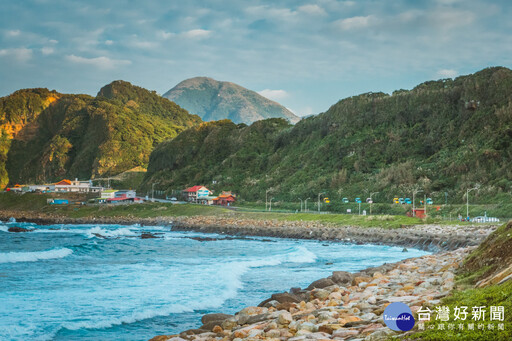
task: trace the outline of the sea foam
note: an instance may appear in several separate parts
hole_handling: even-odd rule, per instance
[[[63,258],[73,253],[72,249],[64,248],[54,249],[45,251],[27,252],[16,252],[0,253],[0,263],[32,262],[43,260]]]

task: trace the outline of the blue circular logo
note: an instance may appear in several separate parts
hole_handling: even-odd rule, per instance
[[[414,327],[415,323],[414,318],[410,309],[406,304],[399,302],[395,302],[388,305],[384,311],[383,315],[383,319],[386,325],[391,329],[397,331],[406,331],[410,330]]]

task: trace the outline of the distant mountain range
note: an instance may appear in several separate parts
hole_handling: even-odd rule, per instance
[[[167,92],[162,96],[173,101],[191,113],[199,115],[205,121],[213,121],[225,119],[229,119],[236,123],[243,123],[250,124],[256,121],[269,118],[283,118],[293,123],[299,122],[300,118],[278,103],[268,99],[253,91],[236,84],[229,82],[218,81],[211,78],[203,77],[197,77],[188,79],[183,81]]]
[[[159,182],[161,187],[173,189],[199,184],[209,184],[212,190],[233,190],[247,200],[261,200],[270,188],[275,199],[296,201],[300,198],[316,198],[321,191],[331,198],[366,196],[378,191],[381,198],[408,197],[416,188],[438,201],[455,198],[460,202],[468,189],[480,184],[480,189],[471,195],[492,200],[511,201],[512,176],[512,70],[502,67],[486,68],[474,74],[456,78],[425,82],[410,90],[398,90],[391,95],[383,93],[368,93],[341,100],[324,113],[304,119],[292,126],[280,119],[263,120],[248,126],[236,125],[228,121],[209,122],[184,131],[174,139],[158,145],[151,155],[144,187],[153,182]],[[210,81],[203,79],[198,84]]]
[[[158,143],[176,136],[185,129],[203,122],[198,116],[192,115],[174,103],[155,93],[123,81],[115,81],[101,88],[96,97],[85,95],[62,94],[44,89],[23,89],[0,99],[0,187],[8,184],[32,182],[40,183],[57,180],[64,177],[85,179],[110,176],[138,167],[147,167],[150,153]]]

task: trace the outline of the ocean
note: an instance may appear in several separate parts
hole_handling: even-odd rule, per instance
[[[256,305],[274,293],[288,290],[292,287],[306,287],[314,280],[325,277],[338,270],[354,271],[428,253],[414,248],[402,253],[402,247],[351,244],[335,242],[257,237],[245,237],[172,231],[170,226],[72,225],[38,225],[11,221],[0,223],[0,340],[147,340],[156,335],[176,333],[201,326],[200,318],[203,314],[215,312],[234,313],[246,306]],[[7,232],[10,225],[35,229],[31,232],[16,233]],[[140,239],[141,232],[154,233],[159,239]]]

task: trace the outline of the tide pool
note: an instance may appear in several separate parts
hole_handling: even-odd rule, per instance
[[[234,313],[249,305],[256,305],[274,293],[288,290],[292,287],[306,287],[314,280],[325,277],[338,270],[354,271],[428,253],[414,248],[403,254],[401,247],[349,244],[319,241],[252,237],[242,238],[211,234],[172,231],[170,227],[159,226],[81,225],[56,225],[42,226],[26,223],[9,222],[0,224],[0,340],[7,340],[146,340],[156,335],[175,333],[200,326],[200,315],[212,312]],[[7,232],[10,226],[33,228],[33,232],[15,233]],[[161,238],[155,239],[140,239],[141,232],[150,232]]]

